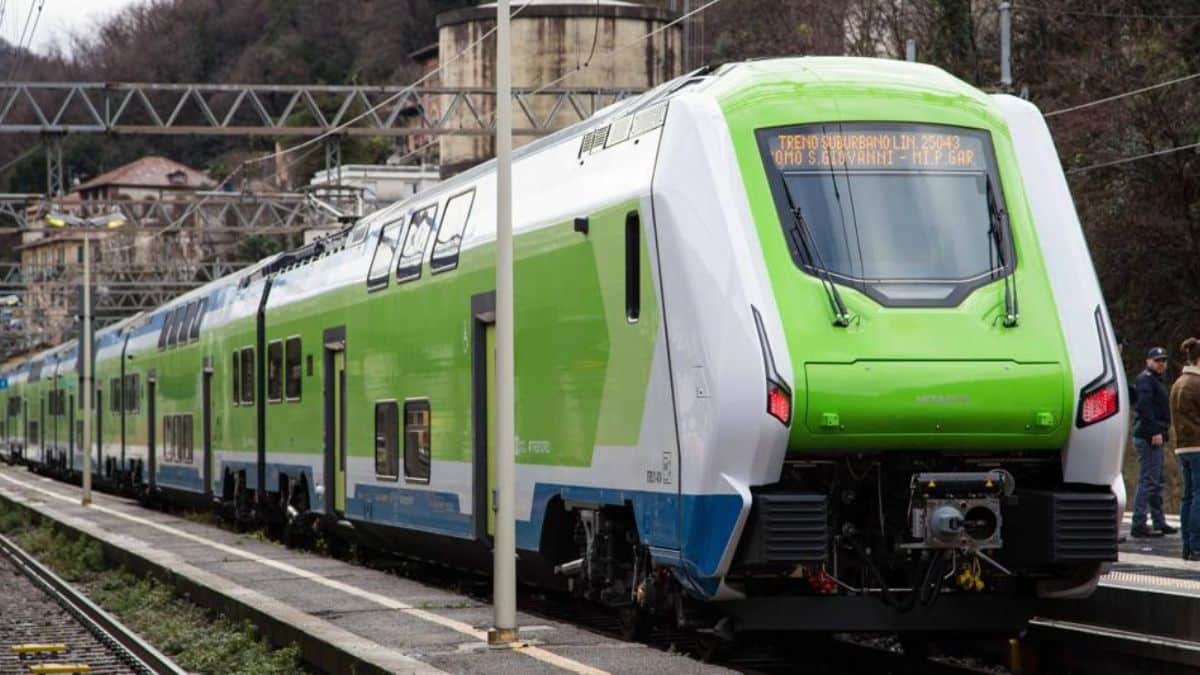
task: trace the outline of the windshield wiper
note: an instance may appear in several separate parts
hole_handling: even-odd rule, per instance
[[[995,244],[1001,273],[1004,280],[1004,291],[1005,313],[1003,324],[1006,327],[1013,327],[1019,324],[1019,310],[1015,277],[1016,270],[1014,263],[1010,273],[1009,268],[1005,234],[1007,222],[1007,212],[997,204],[994,185],[990,173],[987,177],[987,203],[989,214],[989,238]]]
[[[824,264],[810,228],[801,210],[796,204],[785,178],[781,176],[784,191],[792,218],[792,224],[789,232],[798,251],[806,251],[810,265],[816,271],[834,314],[833,326],[848,327],[852,318],[843,301],[829,271]]]

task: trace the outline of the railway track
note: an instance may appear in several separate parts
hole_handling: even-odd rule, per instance
[[[2,612],[0,616],[0,673],[79,673],[107,674],[146,673],[160,675],[183,675],[184,671],[57,575],[22,550],[6,537],[0,535],[0,587]]]
[[[1086,673],[1090,675],[1114,675],[1132,672],[1169,674],[1178,673],[1195,673],[1200,671],[1200,641],[1082,622],[1040,618],[1035,618],[1030,625],[1028,636],[1033,643],[1035,662],[1026,672]]]

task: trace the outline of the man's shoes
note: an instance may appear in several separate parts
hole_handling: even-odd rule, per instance
[[[1161,532],[1151,529],[1145,525],[1131,527],[1130,536],[1137,538],[1156,538],[1164,536]]]
[[[1182,558],[1184,561],[1188,561],[1192,560],[1192,553],[1189,549],[1185,548],[1182,551]]]
[[[1200,562],[1200,551],[1186,551],[1183,558],[1186,561],[1191,561]]]
[[[1170,536],[1178,533],[1178,528],[1174,528],[1167,524],[1154,528],[1163,535]]]

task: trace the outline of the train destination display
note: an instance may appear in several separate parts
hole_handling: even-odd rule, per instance
[[[768,131],[766,138],[768,152],[776,169],[786,171],[837,168],[879,170],[987,170],[987,158],[984,150],[985,136],[974,132],[949,128],[914,127],[898,126],[883,128],[873,125],[868,128],[851,128],[833,129],[821,126],[808,126]]]

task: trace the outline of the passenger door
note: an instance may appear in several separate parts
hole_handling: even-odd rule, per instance
[[[202,456],[203,466],[202,470],[203,486],[203,494],[212,495],[212,477],[213,469],[212,446],[212,391],[213,365],[211,357],[206,357],[203,362],[202,377]]]
[[[324,337],[324,395],[325,489],[324,500],[326,514],[339,517],[344,516],[346,501],[346,387],[345,354],[346,344],[344,327],[326,329]]]

